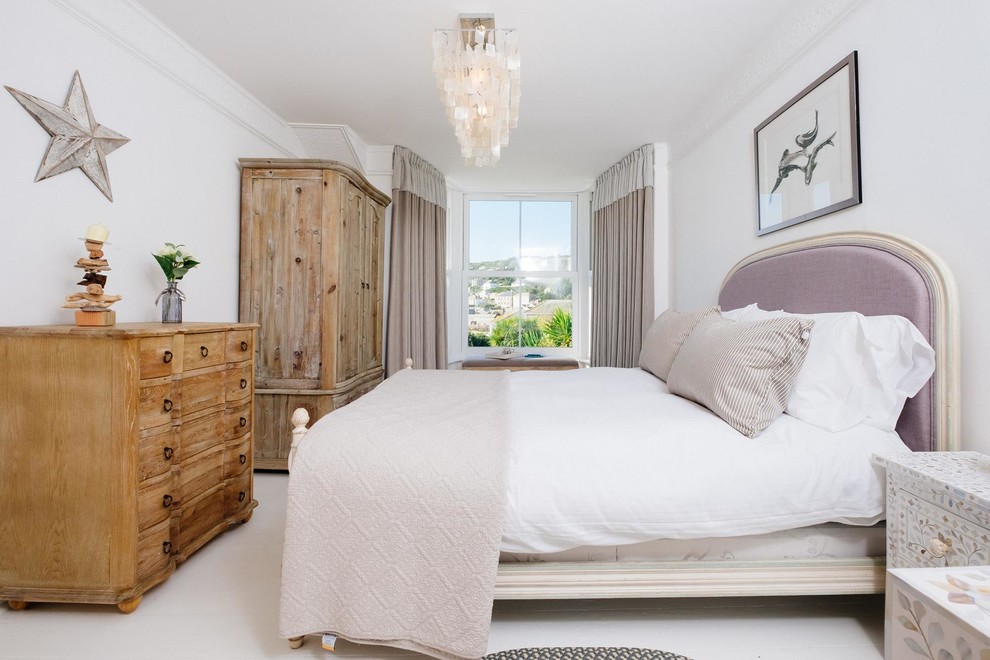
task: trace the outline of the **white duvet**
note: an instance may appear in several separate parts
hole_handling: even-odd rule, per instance
[[[757,437],[749,440],[703,407],[668,393],[664,382],[640,369],[595,368],[564,371],[521,371],[510,377],[510,428],[511,448],[502,550],[510,552],[556,552],[582,545],[618,545],[664,538],[683,539],[758,534],[828,522],[871,525],[884,517],[884,475],[871,462],[871,454],[910,451],[894,432],[861,425],[834,434],[784,414]]]

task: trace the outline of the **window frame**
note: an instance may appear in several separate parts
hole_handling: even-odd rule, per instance
[[[496,348],[468,346],[468,287],[470,279],[494,277],[511,277],[515,279],[565,277],[571,279],[572,329],[572,347],[516,347],[519,352],[538,352],[544,355],[587,359],[590,330],[590,279],[588,249],[588,237],[590,233],[590,196],[583,193],[475,193],[462,193],[457,215],[450,224],[452,231],[448,245],[452,246],[448,257],[449,275],[449,293],[456,293],[448,301],[448,318],[457,320],[451,327],[449,352],[452,362],[469,357],[480,357]],[[505,271],[471,270],[469,266],[470,250],[470,205],[475,201],[554,202],[566,201],[571,203],[570,269],[565,271],[527,271],[521,270]]]

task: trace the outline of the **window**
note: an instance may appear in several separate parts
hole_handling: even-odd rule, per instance
[[[581,325],[575,323],[575,293],[579,288],[579,275],[575,258],[578,239],[575,197],[528,200],[470,198],[465,201],[462,306],[467,318],[461,345],[468,352],[490,352],[494,346],[540,349],[533,352],[577,354],[574,330]]]

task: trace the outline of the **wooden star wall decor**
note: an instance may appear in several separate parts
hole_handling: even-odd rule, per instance
[[[64,103],[61,107],[9,87],[5,87],[51,136],[51,141],[36,176],[36,182],[62,173],[78,167],[112,203],[113,202],[105,156],[128,142],[128,138],[101,125],[96,122],[78,71],[76,71],[68,94]]]

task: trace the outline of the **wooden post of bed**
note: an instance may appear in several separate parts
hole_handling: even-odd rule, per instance
[[[295,454],[298,446],[307,432],[307,425],[310,420],[309,412],[304,408],[297,408],[293,413],[291,417],[291,422],[293,426],[292,435],[292,442],[287,461],[288,469],[291,471]]]

